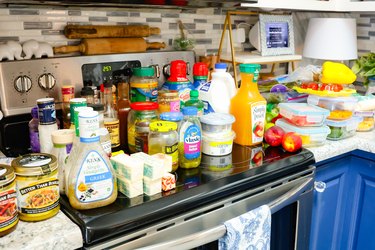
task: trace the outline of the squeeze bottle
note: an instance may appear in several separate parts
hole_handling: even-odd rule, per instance
[[[266,100],[259,92],[257,82],[260,69],[260,64],[240,64],[240,73],[242,81],[241,85],[236,95],[231,99],[230,106],[230,113],[235,117],[235,121],[232,126],[233,129],[236,134],[234,142],[241,145],[250,146],[262,143],[263,139],[265,121],[266,107]]]

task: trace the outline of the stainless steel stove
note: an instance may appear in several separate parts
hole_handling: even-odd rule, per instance
[[[188,72],[192,72],[191,70],[195,61],[195,55],[193,51],[149,51],[151,52],[87,56],[78,56],[47,58],[18,61],[10,61],[0,62],[0,98],[1,110],[5,117],[0,122],[0,148],[6,155],[17,155],[21,153],[25,153],[28,146],[28,130],[27,123],[31,119],[30,112],[32,107],[36,105],[36,100],[43,97],[51,97],[55,98],[56,106],[59,110],[62,97],[61,92],[62,85],[73,85],[75,88],[75,93],[78,98],[81,89],[85,81],[92,81],[93,85],[98,86],[102,81],[104,77],[118,73],[126,69],[136,67],[155,66],[157,73],[160,87],[165,81],[165,76],[162,69],[173,60],[183,60],[188,63]],[[13,138],[21,138],[16,140]]]

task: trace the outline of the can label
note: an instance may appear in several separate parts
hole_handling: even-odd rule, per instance
[[[75,112],[76,108],[81,107],[87,106],[87,105],[86,101],[81,101],[83,102],[70,103],[70,115],[71,123],[74,124],[74,122],[77,117],[75,116]]]
[[[6,191],[0,192],[0,232],[7,230],[15,225],[18,221],[17,200],[16,186],[14,181],[14,183],[10,184],[8,189],[4,190]]]
[[[85,203],[93,202],[107,199],[111,196],[114,190],[113,175],[108,166],[106,162],[100,153],[94,150],[92,150],[87,154],[82,162],[78,175],[75,188],[75,196],[80,202]]]
[[[39,102],[37,101],[38,110],[39,122],[39,123],[44,125],[57,123],[56,122],[56,113],[54,100],[53,98],[49,98],[45,100],[47,101]]]
[[[74,87],[72,86],[63,86],[62,89],[62,96],[63,102],[67,103],[71,100],[70,99],[74,98]]]
[[[49,178],[38,181],[32,181],[25,178],[17,178],[17,192],[18,208],[20,213],[25,214],[38,214],[47,212],[59,206],[59,182],[57,178],[57,170],[56,174]]]

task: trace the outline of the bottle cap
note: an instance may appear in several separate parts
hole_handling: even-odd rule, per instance
[[[103,84],[105,89],[106,88],[111,88],[113,84],[112,83],[112,79],[106,80],[108,79],[104,79]]]
[[[165,112],[160,114],[160,118],[161,120],[177,122],[182,120],[183,118],[183,114],[180,112]]]
[[[216,63],[215,65],[215,69],[225,69],[226,71],[227,67],[227,64],[225,63]]]
[[[194,64],[193,69],[193,75],[196,76],[206,76],[207,78],[208,74],[208,68],[206,63],[200,62],[198,62]]]
[[[140,67],[136,68],[133,68],[133,75],[143,77],[153,77],[155,75],[155,71],[153,67]]]
[[[149,126],[151,131],[162,132],[167,132],[172,131],[177,129],[177,124],[175,122],[165,121],[153,121],[155,122],[151,122]]]
[[[100,111],[98,112],[103,111],[105,110],[105,108],[103,104],[87,104],[88,107],[92,107],[94,111]]]
[[[131,109],[138,111],[153,110],[159,109],[158,108],[158,103],[154,102],[135,102],[130,104]]]
[[[199,93],[198,90],[191,90],[190,93],[190,97],[198,98],[199,97]]]
[[[240,64],[239,69],[240,67],[240,72],[247,73],[259,73],[261,67],[260,64]]]
[[[195,107],[193,106],[189,106],[187,107],[183,107],[182,110],[183,115],[197,115],[198,111],[199,110]]]
[[[189,78],[188,80],[186,76],[187,69],[187,65],[185,61],[181,60],[175,60],[170,63],[170,76],[167,81],[170,82],[189,82]]]
[[[58,144],[68,144],[73,143],[75,132],[73,129],[58,129],[60,130],[53,131],[51,135],[51,136],[53,143]]]
[[[94,91],[91,87],[87,86],[84,86],[81,90],[81,96],[92,96],[94,95]]]

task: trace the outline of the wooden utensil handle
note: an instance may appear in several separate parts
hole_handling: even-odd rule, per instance
[[[152,43],[147,43],[147,49],[161,49],[166,47],[165,43],[163,42],[150,42]]]
[[[82,49],[82,44],[74,46],[73,45],[69,46],[65,46],[55,47],[53,49],[54,53],[58,54],[59,53],[68,53],[79,52],[83,52],[81,51]]]

